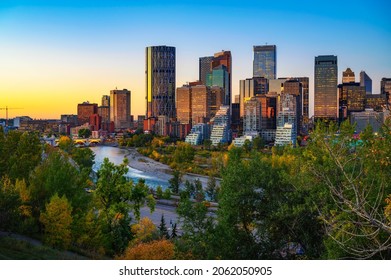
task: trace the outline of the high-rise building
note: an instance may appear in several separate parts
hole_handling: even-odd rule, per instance
[[[105,131],[110,131],[110,96],[108,95],[104,95],[103,94],[101,103],[102,102],[101,106],[98,107],[98,111],[97,112],[98,114],[101,118],[101,129]]]
[[[240,80],[239,83],[240,89],[239,93],[240,99],[240,116],[243,117],[244,115],[244,106],[245,102],[254,96],[259,95],[266,94],[268,91],[268,81],[266,78],[260,77],[255,77],[244,80]]]
[[[125,129],[130,127],[130,120],[131,110],[130,112],[131,104],[131,93],[128,89],[118,90],[110,90],[110,118],[114,125],[115,129]]]
[[[90,120],[90,116],[97,113],[97,109],[98,105],[95,103],[89,103],[88,101],[80,104],[79,103],[77,108],[78,114],[78,124],[81,125],[86,124],[84,123],[89,123]]]
[[[202,84],[206,85],[207,83],[207,75],[212,73],[212,63],[214,56],[208,56],[206,57],[200,57],[199,60],[199,80]]]
[[[214,56],[202,57],[199,60],[199,79],[204,85],[211,86],[218,86],[223,88],[225,92],[224,103],[225,105],[229,105],[233,102],[231,101],[232,91],[232,77],[231,79],[232,71],[232,57],[230,51],[220,51],[222,52],[215,53]]]
[[[276,132],[275,145],[296,145],[297,129],[297,115],[296,113],[297,105],[296,101],[299,99],[295,95],[282,93],[280,97],[280,101],[278,106],[277,127]]]
[[[367,95],[372,94],[372,82],[371,78],[367,75],[365,71],[361,71],[360,74],[360,86],[364,86],[366,90],[366,93]]]
[[[301,132],[303,129],[303,118],[302,116],[303,112],[302,99],[303,101],[302,94],[302,85],[298,80],[292,79],[290,79],[285,82],[284,83],[284,87],[283,92],[281,96],[281,100],[283,97],[283,95],[289,94],[293,96],[294,102],[290,104],[292,111],[294,111],[296,115],[296,123],[295,128],[297,129],[297,133]]]
[[[176,69],[175,65],[176,61],[176,56],[175,47],[163,46],[152,46],[146,48],[146,104],[147,102],[146,115],[147,118],[163,115],[171,118],[175,117],[176,110],[175,109],[175,97]]]
[[[387,103],[387,107],[390,108],[391,108],[391,78],[382,78],[381,83],[381,94],[386,96]]]
[[[177,100],[176,111],[177,119],[180,123],[185,124],[191,123],[192,122],[191,118],[192,108],[191,103],[192,97],[191,93],[192,89],[192,87],[187,85],[185,85],[177,89]]]
[[[269,80],[272,79],[276,79],[276,68],[277,64],[276,57],[276,45],[263,45],[261,46],[254,46],[253,49],[254,53],[253,66],[253,77],[263,77]]]
[[[108,95],[103,95],[102,97],[101,106],[110,106],[110,96]]]
[[[210,88],[204,85],[198,85],[194,87],[192,87],[192,97],[191,104],[192,114],[191,116],[193,124],[204,123],[205,123],[210,120],[211,114],[211,97]]]
[[[372,109],[375,111],[379,112],[383,111],[383,108],[385,108],[387,103],[387,99],[385,94],[367,94],[366,97],[365,104],[365,108]]]
[[[342,79],[342,83],[355,83],[355,73],[349,68],[348,68],[344,71],[343,72]]]
[[[351,82],[349,83],[345,83],[338,85],[339,107],[339,122],[346,120],[350,116],[352,112],[360,112],[365,110],[365,103],[366,105],[365,98],[366,100],[365,87],[360,85],[360,83]]]
[[[337,66],[337,56],[329,55],[323,55],[315,57],[315,70],[314,93],[314,112],[315,118],[338,120],[338,102],[337,79],[337,75],[338,71]]]
[[[230,76],[226,66],[224,65],[220,65],[213,68],[212,73],[207,75],[208,76],[207,81],[208,79],[207,86],[217,86],[223,88],[224,92],[224,96],[223,103],[225,105],[229,105],[231,104],[230,85]]]

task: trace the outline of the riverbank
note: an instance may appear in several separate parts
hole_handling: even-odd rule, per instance
[[[121,148],[126,150],[127,152],[125,155],[129,162],[128,165],[129,167],[143,172],[147,174],[150,174],[162,180],[168,181],[172,178],[172,174],[173,170],[167,165],[156,161],[139,153],[136,148]],[[207,176],[196,174],[191,173],[187,173],[182,176],[182,185],[187,180],[193,182],[198,179],[202,183],[203,187],[207,187],[208,178]],[[221,179],[217,178],[216,179],[217,184],[220,184]]]

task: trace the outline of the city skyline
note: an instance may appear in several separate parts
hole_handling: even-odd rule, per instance
[[[16,107],[24,109],[9,111],[9,118],[26,115],[36,118],[60,118],[60,114],[76,114],[77,104],[87,101],[100,104],[101,97],[116,88],[127,88],[132,92],[131,111],[134,116],[145,114],[145,47],[150,46],[166,45],[176,47],[176,88],[199,78],[199,58],[224,50],[232,52],[232,96],[239,94],[239,81],[251,77],[253,68],[253,46],[268,44],[277,46],[277,77],[310,77],[310,116],[313,115],[314,85],[313,57],[321,55],[338,55],[338,83],[341,83],[341,73],[349,66],[356,74],[363,70],[372,78],[374,95],[380,93],[380,82],[382,78],[391,76],[391,56],[387,53],[391,40],[391,23],[387,13],[386,3],[377,0],[367,7],[361,0],[351,5],[330,1],[327,8],[310,2],[299,5],[289,2],[259,4],[255,1],[215,1],[211,3],[206,1],[151,1],[147,4],[128,1],[101,1],[97,2],[55,1],[42,1],[2,1],[0,5],[0,61],[0,107]],[[348,34],[344,27],[348,22],[351,27]],[[5,111],[0,111],[0,118],[5,118]],[[218,32],[208,30],[218,26]],[[225,25],[216,25],[224,19]]]

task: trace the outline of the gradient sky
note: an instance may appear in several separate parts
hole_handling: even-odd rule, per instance
[[[124,0],[98,1],[49,0],[33,1],[17,1],[0,0],[0,106],[24,108],[9,111],[10,117],[28,115],[34,118],[59,118],[61,114],[76,114],[77,104],[86,101],[101,103],[101,96],[116,88],[121,89],[126,88],[132,91],[132,104],[131,113],[136,116],[145,114],[145,46],[167,45],[176,47],[177,87],[187,82],[198,80],[198,58],[223,50],[230,50],[233,58],[233,95],[239,94],[239,80],[252,77],[253,45],[277,44],[277,77],[310,76],[310,103],[313,103],[313,76],[315,55],[338,55],[339,82],[343,71],[349,66],[355,73],[357,81],[361,70],[365,71],[373,80],[373,93],[380,93],[380,81],[382,77],[391,77],[391,1],[330,1],[320,4],[315,1],[253,1],[247,0],[227,1],[128,1]],[[5,118],[5,112],[0,110],[0,118]]]

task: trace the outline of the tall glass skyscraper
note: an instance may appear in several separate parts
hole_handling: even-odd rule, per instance
[[[366,90],[366,94],[372,94],[372,79],[367,75],[365,71],[361,71],[360,74],[360,86],[364,86]]]
[[[337,56],[329,55],[324,55],[315,57],[315,67],[314,90],[314,97],[315,101],[314,108],[314,112],[315,118],[338,120],[338,100],[337,79],[337,75],[338,71],[337,66]]]
[[[175,67],[176,61],[175,57],[176,57],[175,47],[165,46],[152,46],[146,48],[146,114],[147,118],[161,116],[163,115],[171,118],[175,117],[176,110],[175,109],[175,96],[176,74]]]
[[[212,62],[214,58],[214,56],[208,56],[206,57],[200,57],[199,60],[199,81],[201,81],[205,86],[207,83],[207,75],[212,73]]]
[[[276,79],[276,45],[265,45],[263,46],[253,46],[254,53],[253,68],[253,77],[263,77],[268,79],[268,80],[272,79]]]

